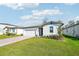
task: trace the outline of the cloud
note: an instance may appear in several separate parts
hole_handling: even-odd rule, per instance
[[[11,4],[0,4],[1,5],[3,5],[14,10],[21,10],[25,8],[33,8],[39,6],[39,3],[15,3]]]
[[[24,20],[32,20],[43,19],[45,17],[41,16],[43,17],[39,16],[31,15],[24,15],[26,16],[22,16],[21,19]]]
[[[79,20],[79,16],[74,17]]]
[[[79,16],[75,16],[70,19],[76,21],[79,20]]]
[[[45,10],[34,10],[32,11],[32,15],[26,15],[21,17],[21,19],[27,20],[28,19],[43,19],[48,16],[52,16],[64,14],[58,9],[47,9]]]
[[[79,22],[79,16],[72,16],[74,17],[70,16],[72,17],[68,17],[68,21],[74,21],[76,23],[78,20]],[[68,22],[67,23],[68,25]]]
[[[41,16],[42,14],[42,16],[45,15],[53,15],[62,14],[59,9],[52,9],[50,10],[45,10],[33,12],[33,15]]]
[[[79,16],[75,16],[77,17],[74,17],[74,21],[77,22],[75,21],[79,21]]]

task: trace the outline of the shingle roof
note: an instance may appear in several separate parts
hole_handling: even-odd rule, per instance
[[[5,23],[0,23],[1,25],[5,25],[16,26],[16,25]]]
[[[79,25],[79,23],[75,23],[77,24],[74,24],[64,28],[62,29],[65,29],[73,27],[77,25]]]
[[[50,21],[44,24],[43,23],[43,27],[45,25],[53,24],[57,24],[64,25],[64,23],[60,22],[52,21]]]

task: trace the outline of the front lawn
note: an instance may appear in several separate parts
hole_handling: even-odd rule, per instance
[[[16,37],[20,35],[13,35],[15,36],[10,35],[12,36],[4,35],[0,35],[0,41],[2,39],[9,38]]]
[[[79,40],[71,40],[71,38],[65,38],[65,40],[64,41],[60,41],[46,38],[31,38],[29,39],[15,43],[2,47],[0,47],[0,55],[2,56],[6,55],[7,56],[54,56],[52,55],[57,56],[55,55],[59,56],[59,55],[63,56],[67,56],[72,55],[70,56],[74,55],[74,56],[78,55],[79,57]]]

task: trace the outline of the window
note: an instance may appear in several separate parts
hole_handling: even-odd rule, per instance
[[[15,32],[15,28],[11,29],[14,31],[12,32]]]
[[[53,26],[50,26],[50,32],[53,32]]]

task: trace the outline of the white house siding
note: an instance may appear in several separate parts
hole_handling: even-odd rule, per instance
[[[79,25],[75,25],[77,26],[74,26],[67,28],[63,30],[63,34],[64,34],[75,37],[79,37]]]
[[[63,31],[63,34],[67,35],[67,30],[65,28]]]
[[[45,25],[43,28],[43,36],[54,35],[58,35],[58,31],[57,30],[58,26],[54,25]],[[50,32],[50,26],[53,26],[53,32]]]
[[[0,29],[0,35],[4,34],[3,33],[3,29],[1,27]]]
[[[75,31],[74,35],[77,37],[79,37],[79,25],[78,25],[76,26],[75,27]]]
[[[9,33],[12,33],[17,34],[17,30],[14,28],[10,29],[9,28]]]
[[[69,28],[68,29],[68,35],[73,36],[73,27]]]
[[[18,35],[21,34],[23,34],[23,31],[25,30],[21,29],[16,29]]]
[[[36,31],[36,36],[39,36],[39,28],[37,28]]]
[[[0,23],[0,35],[2,35],[4,33],[6,32],[2,29],[4,28],[6,28],[4,27],[8,25],[1,25]]]
[[[70,36],[74,36],[73,33],[73,27],[65,29],[64,28],[64,32],[63,33]]]

